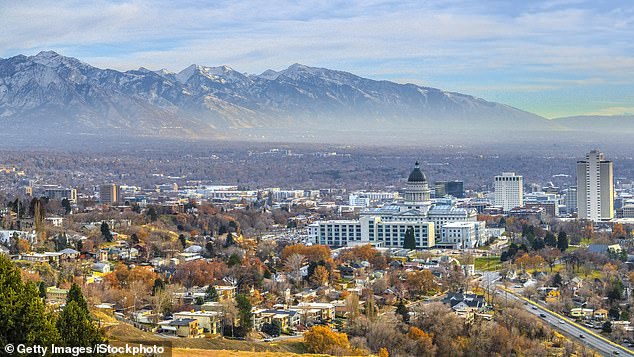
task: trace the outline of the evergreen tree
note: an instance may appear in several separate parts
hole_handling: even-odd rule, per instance
[[[55,317],[46,311],[44,303],[39,295],[39,290],[34,283],[23,284],[19,269],[7,256],[0,254],[0,345],[4,346],[10,343],[32,345],[36,344],[49,346],[60,342],[60,336],[55,327]]]
[[[73,283],[67,295],[66,305],[62,311],[57,322],[57,327],[61,335],[63,344],[70,347],[79,346],[93,346],[97,344],[106,342],[101,331],[92,320],[89,313],[88,306],[80,287],[77,284]]]
[[[545,244],[544,240],[538,237],[532,241],[532,246],[533,250],[537,251],[542,249],[545,248]]]
[[[72,301],[76,302],[79,307],[87,314],[88,314],[88,306],[80,287],[75,283],[73,283],[67,295],[67,304]]]
[[[179,235],[179,240],[184,250],[187,246],[187,238],[182,234]]]
[[[566,232],[564,231],[560,231],[558,235],[558,239],[557,246],[562,252],[566,250],[568,248],[569,244],[569,243]]]
[[[109,225],[104,221],[101,225],[100,230],[105,241],[108,242],[112,242],[113,238],[113,237],[111,233]]]
[[[152,295],[155,296],[157,292],[158,292],[165,289],[165,285],[162,279],[160,278],[156,278],[152,289]]]
[[[61,202],[62,206],[65,210],[65,214],[70,214],[72,211],[72,207],[69,200],[66,198],[64,198]]]
[[[90,318],[88,313],[75,301],[68,301],[64,309],[63,309],[57,322],[57,326],[62,338],[63,345],[71,347],[77,347],[82,346],[87,347],[106,342],[99,329]]]
[[[154,222],[155,221],[158,219],[158,213],[157,213],[155,208],[154,207],[150,207],[147,212],[147,216],[149,217],[150,221]]]
[[[408,322],[409,320],[409,311],[408,309],[403,302],[402,298],[396,308],[396,313],[399,315],[401,315],[404,322]]]
[[[205,296],[205,300],[215,302],[219,301],[218,300],[218,293],[214,286],[210,284],[207,288],[206,291]]]
[[[46,286],[44,282],[42,281],[41,281],[37,283],[40,298],[45,299],[46,299]]]
[[[407,249],[416,249],[416,242],[413,227],[408,227],[405,233],[404,242],[403,248]]]
[[[563,279],[562,278],[559,272],[557,272],[553,278],[553,285],[556,286],[560,287],[562,284]]]
[[[245,334],[251,331],[253,327],[252,314],[252,306],[250,300],[246,294],[238,294],[236,297],[236,302],[238,309],[238,315],[240,320],[240,324]]]
[[[557,239],[553,233],[549,232],[548,232],[545,237],[544,240],[545,245],[551,247],[556,247],[558,242]]]
[[[130,238],[132,243],[133,244],[135,245],[140,243],[140,239],[138,237],[136,233],[133,233]]]
[[[231,232],[227,232],[227,235],[224,246],[227,248],[233,245],[235,245],[235,240],[232,233]]]

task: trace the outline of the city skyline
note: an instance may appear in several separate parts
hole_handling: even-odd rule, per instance
[[[88,4],[67,1],[54,5],[44,5],[27,2],[4,4],[1,27],[5,36],[0,42],[0,57],[8,57],[22,53],[32,55],[42,50],[54,50],[101,67],[128,70],[142,65],[152,69],[166,68],[178,72],[192,63],[212,66],[228,65],[241,72],[260,73],[267,69],[279,70],[295,63],[347,71],[369,78],[411,83],[465,93],[514,106],[549,118],[569,115],[626,114],[634,112],[634,83],[626,79],[634,70],[634,57],[628,41],[632,34],[631,7],[612,2],[599,4],[582,1],[536,2],[526,5],[498,3],[479,4],[471,1],[451,1],[428,4],[383,1],[316,4],[282,2],[266,7],[245,1],[212,4],[196,1],[175,5],[168,2],[106,1]]]

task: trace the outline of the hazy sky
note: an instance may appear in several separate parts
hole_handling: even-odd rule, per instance
[[[31,55],[48,48],[97,66],[125,70],[141,67],[178,71],[193,63],[213,66],[226,64],[241,72],[260,73],[269,68],[280,70],[296,62],[308,65],[348,71],[366,77],[412,83],[471,94],[487,99],[504,103],[548,117],[582,114],[611,114],[634,113],[634,1],[459,1],[390,1],[368,0],[322,1],[303,0],[263,1],[81,1],[60,0],[54,1],[0,0],[0,58],[22,54]]]

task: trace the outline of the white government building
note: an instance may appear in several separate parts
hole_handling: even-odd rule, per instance
[[[351,246],[359,244],[370,244],[375,246],[394,247],[403,247],[406,230],[411,227],[414,231],[417,248],[422,249],[437,247],[456,248],[473,248],[485,243],[485,223],[477,221],[477,213],[475,209],[457,207],[450,205],[432,204],[430,197],[430,190],[425,176],[417,163],[408,178],[403,201],[398,203],[378,208],[372,208],[362,211],[358,220],[332,220],[315,222],[308,226],[308,235],[315,244],[321,244],[333,247]]]

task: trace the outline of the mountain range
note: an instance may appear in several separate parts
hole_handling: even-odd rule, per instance
[[[580,121],[570,117],[560,121],[552,121],[519,109],[467,95],[428,87],[367,79],[345,72],[294,64],[281,71],[268,70],[258,75],[240,73],[227,66],[212,67],[192,65],[177,73],[164,70],[154,71],[144,68],[122,72],[110,69],[100,69],[73,58],[50,51],[43,51],[34,56],[20,55],[0,60],[0,124],[7,133],[38,133],[44,135],[72,134],[177,137],[188,138],[225,138],[236,137],[267,140],[371,140],[424,142],[444,138],[480,137],[485,138],[523,136],[528,134],[584,130],[578,124],[582,122],[592,131],[596,121],[586,118]]]

